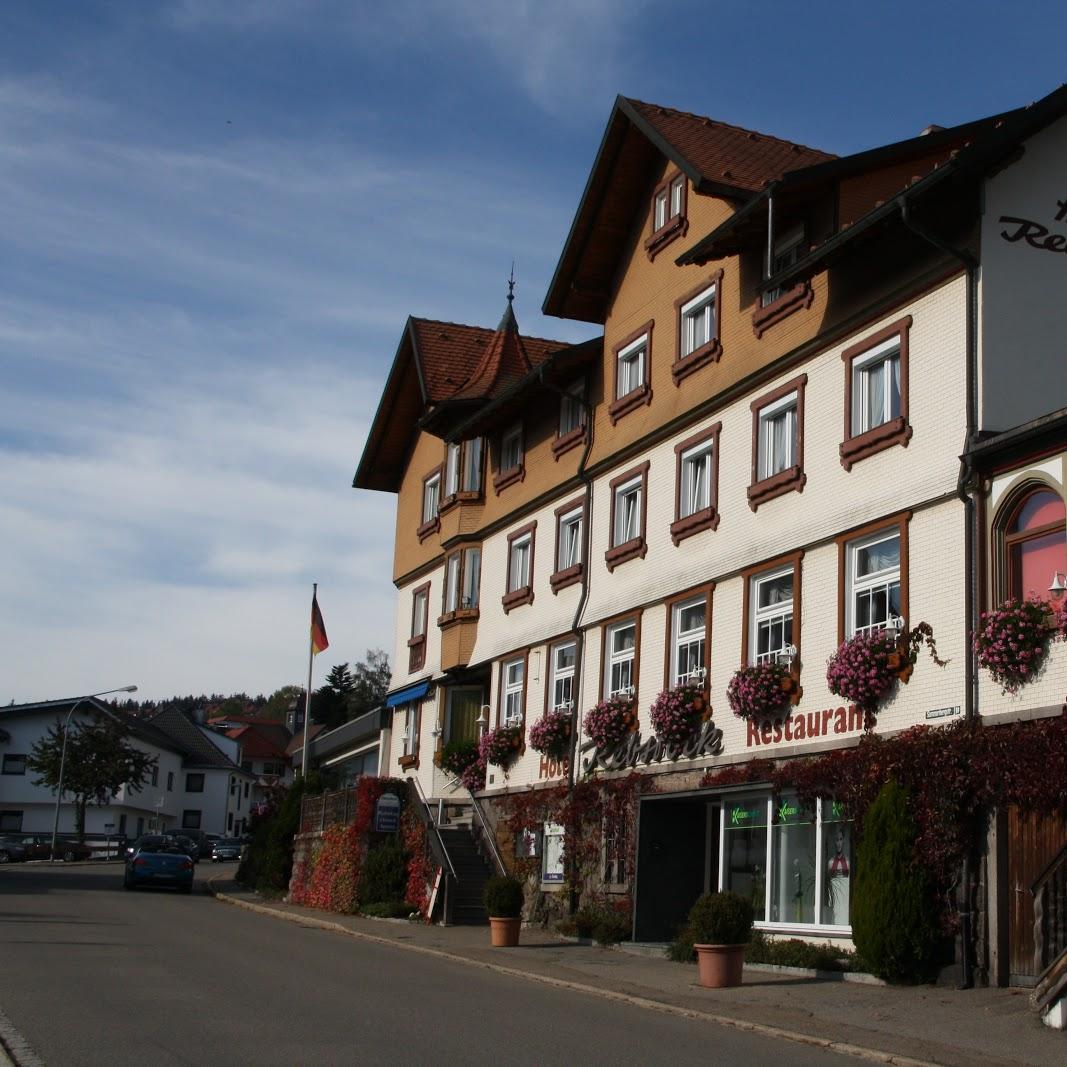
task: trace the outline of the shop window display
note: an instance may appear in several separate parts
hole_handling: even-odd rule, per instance
[[[774,927],[848,928],[850,920],[851,881],[854,869],[852,826],[843,803],[820,799],[813,808],[801,805],[795,796],[763,796],[725,797],[722,806],[722,841],[720,889],[734,891],[750,899],[755,907],[757,926]]]

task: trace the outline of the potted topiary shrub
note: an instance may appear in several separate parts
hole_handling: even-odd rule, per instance
[[[492,877],[487,881],[484,894],[485,905],[491,928],[491,947],[513,947],[518,945],[521,925],[521,915],[524,899],[523,884],[513,876]]]
[[[750,937],[754,919],[754,907],[749,899],[732,892],[704,894],[693,906],[688,916],[688,930],[698,957],[699,981],[702,986],[713,988],[736,986],[741,984],[745,949]]]

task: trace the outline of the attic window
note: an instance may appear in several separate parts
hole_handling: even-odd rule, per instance
[[[652,196],[651,219],[651,235],[645,243],[645,247],[650,259],[654,259],[655,255],[670,242],[687,231],[688,225],[686,217],[687,197],[687,181],[684,174],[676,172],[655,188]]]

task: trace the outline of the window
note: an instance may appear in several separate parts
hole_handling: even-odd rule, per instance
[[[480,734],[480,722],[483,710],[488,714],[490,708],[484,704],[484,690],[479,686],[452,686],[447,689],[444,741],[478,741]]]
[[[204,773],[198,772],[196,773],[187,773],[186,777],[185,792],[204,792],[204,787],[205,777]]]
[[[635,619],[608,626],[605,631],[605,659],[604,692],[606,697],[618,695],[634,695],[636,691],[636,676],[637,626]]]
[[[247,799],[249,795],[249,784],[246,780],[243,787],[243,796]]]
[[[697,596],[673,602],[668,605],[670,630],[669,643],[670,664],[668,684],[672,686],[684,683],[707,685],[707,629],[710,593],[706,592]]]
[[[447,615],[456,611],[459,605],[460,587],[459,583],[461,563],[461,557],[459,553],[454,553],[447,557],[445,575],[443,601],[443,614]]]
[[[183,810],[182,821],[182,829],[199,829],[201,825],[201,818],[202,812],[199,810]]]
[[[897,444],[906,446],[913,434],[908,419],[908,358],[911,317],[907,316],[842,351],[846,369],[844,425],[844,438],[840,448],[841,463],[847,471],[857,462]]]
[[[672,367],[672,375],[676,384],[695,370],[719,358],[721,354],[721,345],[719,339],[718,316],[719,297],[723,272],[719,270],[708,280],[675,301],[677,329],[675,362]]]
[[[419,734],[421,714],[421,707],[419,703],[413,702],[404,705],[402,709],[403,719],[403,730],[401,736],[401,750],[400,765],[406,767],[417,767],[417,762],[419,746]]]
[[[446,561],[442,608],[442,616],[439,620],[439,625],[447,624],[455,618],[456,612],[474,612],[478,607],[478,595],[480,576],[480,548],[474,547],[464,549],[450,555]]]
[[[805,374],[752,403],[753,421],[753,459],[752,482],[748,490],[750,507],[754,510],[762,503],[793,490],[802,490],[806,480],[803,470],[803,419]]]
[[[751,601],[752,601],[750,646],[753,664],[774,663],[787,654],[793,643],[793,600],[794,572],[791,567],[751,578]]]
[[[650,373],[650,361],[653,324],[651,322],[618,344],[614,350],[615,382],[613,402],[609,405],[609,414],[613,424],[624,415],[642,405],[646,405],[651,402]]]
[[[819,927],[848,930],[851,881],[854,866],[851,826],[844,804],[831,799],[817,799],[811,807],[802,805],[795,796],[766,797],[748,795],[724,798],[721,811],[721,840],[720,889],[741,893],[753,902],[758,924],[773,927]]]
[[[558,436],[564,437],[583,428],[585,411],[582,396],[584,383],[578,382],[568,388],[560,403],[560,418]]]
[[[1003,545],[1002,585],[1007,596],[1021,599],[1034,594],[1045,598],[1054,573],[1067,571],[1067,541],[1065,537],[1065,505],[1059,494],[1045,487],[1031,487],[1021,499],[1017,498],[1007,511],[1008,519],[1002,530]]]
[[[762,410],[759,415],[758,476],[760,480],[769,478],[794,466],[796,462],[797,430],[797,393],[791,393]]]
[[[503,663],[501,670],[501,699],[499,721],[504,726],[520,726],[524,719],[525,676],[526,662],[525,658],[519,658]]]
[[[535,522],[512,533],[508,538],[507,588],[502,601],[506,613],[518,605],[531,603],[533,599],[532,587]]]
[[[900,535],[898,531],[883,532],[852,542],[848,546],[848,636],[885,629],[889,623],[902,615],[901,598],[901,570]]]
[[[166,787],[168,791],[173,791],[174,778],[174,774],[171,770],[167,774],[167,783]]]
[[[550,710],[565,712],[573,708],[576,659],[576,642],[568,641],[552,647],[550,651],[551,659],[551,673],[549,691]]]
[[[584,509],[584,497],[580,497],[556,508],[556,534],[555,569],[550,578],[550,584],[554,593],[581,580],[584,548],[583,537]]]
[[[461,446],[456,443],[449,443],[446,448],[445,481],[444,495],[447,500],[458,494],[460,482],[461,452]]]
[[[23,823],[23,811],[13,810],[4,810],[0,812],[0,832],[21,832]]]
[[[752,665],[791,659],[796,664],[800,643],[801,571],[802,551],[768,561],[743,571],[742,663]]]
[[[159,776],[158,762],[151,767],[151,784],[154,788],[158,786]]]
[[[421,541],[440,528],[439,511],[440,507],[441,472],[439,468],[424,479],[423,486],[422,521],[417,533]]]
[[[430,584],[426,583],[412,591],[412,611],[411,636],[408,642],[409,650],[409,671],[415,671],[421,669],[425,662],[425,654]]]
[[[667,244],[686,233],[688,228],[686,216],[687,180],[684,174],[676,173],[669,177],[653,191],[650,224],[651,234],[645,242],[645,248],[649,258],[653,259]]]
[[[483,442],[482,437],[476,437],[463,442],[462,449],[462,473],[461,488],[464,493],[480,494],[482,488]]]
[[[603,821],[603,881],[606,886],[621,886],[627,884],[628,818],[626,810],[611,810],[605,813]]]
[[[2,769],[2,774],[7,775],[25,775],[26,771],[26,764],[27,756],[24,754],[6,754],[3,756]]]
[[[229,783],[229,787],[230,797],[234,796],[238,790],[238,784],[235,777],[231,775]]]
[[[464,549],[462,553],[461,604],[462,609],[477,609],[479,602],[480,568],[480,548],[475,547]]]
[[[507,486],[524,479],[525,474],[522,425],[518,425],[505,432],[501,438],[498,465],[498,472],[494,479],[494,489],[498,492]]]
[[[718,438],[722,423],[717,424],[675,446],[676,462],[676,494],[675,519],[670,528],[673,543],[677,546],[684,539],[706,529],[717,529],[719,519],[717,508]]]
[[[640,467],[613,479],[610,484],[611,492],[610,546],[605,555],[610,571],[622,563],[637,556],[644,557],[647,551],[645,536],[645,520],[646,516],[648,461]]]
[[[789,268],[799,261],[806,247],[804,226],[797,226],[775,241],[769,272],[765,261],[764,268],[764,278],[770,278]],[[763,292],[761,296],[761,306],[766,307],[786,295],[787,290],[779,286]]]

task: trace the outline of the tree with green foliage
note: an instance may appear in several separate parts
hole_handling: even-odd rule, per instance
[[[285,723],[289,711],[294,701],[299,702],[298,706],[302,707],[304,699],[304,689],[296,685],[288,685],[280,688],[270,695],[265,701],[261,715],[263,719]]]
[[[350,701],[350,713],[353,718],[379,707],[384,701],[389,688],[391,670],[387,653],[380,649],[367,650],[364,660],[354,666],[354,687]]]
[[[58,789],[61,762],[63,766],[63,791],[74,797],[75,829],[80,841],[85,837],[85,813],[88,803],[103,805],[125,785],[132,790],[140,789],[157,760],[131,743],[129,730],[117,719],[101,715],[92,721],[71,723],[66,728],[67,735],[65,759],[63,755],[64,722],[59,720],[33,744],[26,766],[38,775],[33,784]]]
[[[862,836],[857,849],[855,881],[851,909],[853,939],[859,956],[875,975],[889,981],[902,982],[922,981],[929,978],[935,956],[937,937],[934,921],[934,906],[926,873],[915,857],[916,826],[910,811],[908,791],[891,779],[882,788],[865,816]]]

